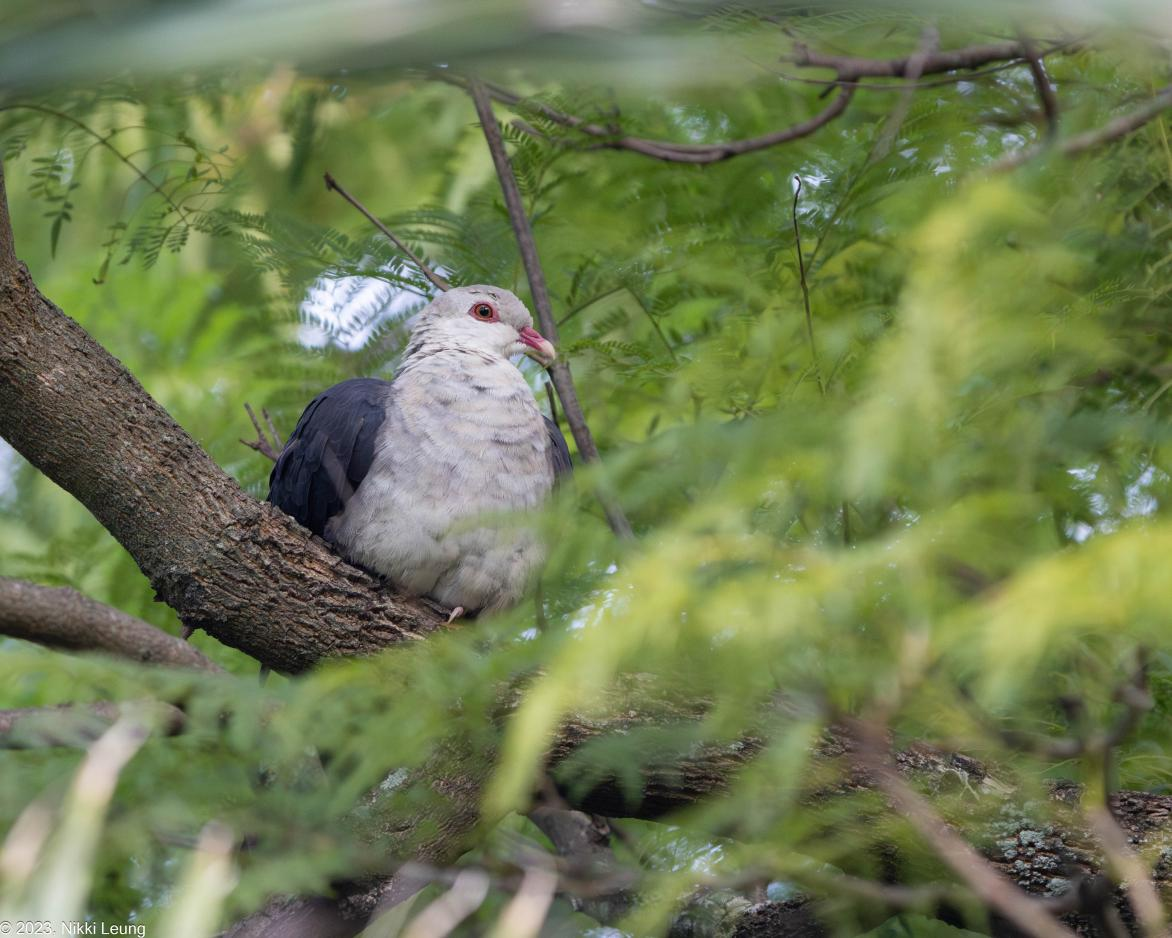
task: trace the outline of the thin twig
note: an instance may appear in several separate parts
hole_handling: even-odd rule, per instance
[[[655,316],[638,293],[629,287],[623,287],[632,298],[636,304],[648,319],[654,331],[667,352],[674,363],[678,364],[679,360],[676,352],[668,340]]]
[[[103,135],[82,121],[68,114],[43,105],[18,103],[0,106],[0,112],[11,110],[30,110],[48,115],[71,124],[95,139],[99,145],[107,149],[118,159],[133,171],[139,179],[145,183],[169,205],[180,217],[184,222],[188,221],[188,216],[181,206],[160,185],[155,182],[127,156],[111,143],[109,139],[113,134]]]
[[[251,440],[239,439],[244,445],[260,453],[275,463],[279,457],[282,447],[279,436],[276,431],[268,411],[262,408],[262,413],[272,433],[272,442],[267,437],[265,431],[249,403],[245,402],[244,407],[257,433],[257,440]]]
[[[450,284],[435,272],[382,222],[342,186],[337,181],[330,173],[326,172],[323,177],[327,190],[335,191],[360,212],[411,261],[430,282],[440,290],[445,292],[451,288]]]
[[[808,340],[810,348],[812,363],[821,394],[825,396],[826,391],[817,354],[809,292],[802,250],[797,210],[802,189],[802,180],[800,175],[795,174],[793,178],[796,184],[793,198],[792,213],[795,242],[799,271],[799,278],[803,299]]]
[[[556,424],[559,422],[558,417],[558,410],[556,398],[553,387],[549,380],[543,382],[550,409],[550,419]]]
[[[962,690],[960,698],[970,705],[975,716],[1007,745],[1016,750],[1050,758],[1068,759],[1083,756],[1099,768],[1102,776],[1101,787],[1085,813],[1110,867],[1126,883],[1129,900],[1146,936],[1164,935],[1166,922],[1162,903],[1151,881],[1151,873],[1131,848],[1126,834],[1111,811],[1109,789],[1109,766],[1112,753],[1135,729],[1142,717],[1155,706],[1148,687],[1148,657],[1146,649],[1139,648],[1134,673],[1114,690],[1113,699],[1124,705],[1124,711],[1110,727],[1076,737],[1053,740],[1041,740],[995,726],[976,707],[970,695]],[[1066,705],[1077,720],[1083,711],[1082,700],[1077,698]]]
[[[808,339],[810,347],[812,364],[822,397],[826,397],[826,388],[817,354],[808,285],[802,249],[797,209],[802,188],[802,181],[800,175],[795,174],[793,178],[796,183],[793,202],[792,215],[800,283],[802,291]],[[852,537],[849,514],[850,506],[848,500],[842,500],[841,511],[844,546],[851,547]]]
[[[845,874],[782,863],[728,873],[694,873],[688,878],[692,886],[702,890],[739,890],[778,878],[792,879],[823,895],[843,895],[897,908],[922,909],[934,907],[943,902],[958,904],[971,896],[963,887],[944,882],[912,885],[882,883]],[[561,856],[551,859],[558,876],[557,892],[578,899],[604,898],[622,892],[634,893],[653,884],[655,878],[643,870],[627,868],[600,868],[582,864],[577,857]],[[488,878],[493,888],[513,893],[519,890],[530,857],[548,863],[549,855],[527,851],[513,858],[512,866],[519,868],[505,871],[474,868]],[[468,868],[445,868],[408,860],[397,871],[422,882],[450,885]],[[1064,905],[1038,899],[1036,904],[1046,908],[1065,909]]]
[[[1166,919],[1161,901],[1151,878],[1151,872],[1131,848],[1126,834],[1107,805],[1098,805],[1087,812],[1088,819],[1102,849],[1115,873],[1126,885],[1128,899],[1144,934],[1150,938],[1165,935]]]
[[[603,125],[563,111],[494,84],[482,83],[488,95],[501,103],[540,116],[549,121],[596,139],[595,148],[626,150],[664,161],[700,164],[717,162],[809,136],[844,112],[856,90],[908,90],[945,84],[1013,67],[1029,59],[1022,42],[1004,42],[929,53],[891,59],[869,59],[815,52],[800,44],[784,60],[802,67],[829,68],[837,73],[833,80],[808,79],[798,76],[786,76],[842,90],[825,109],[806,121],[758,137],[708,144],[686,144],[626,135],[611,125]],[[993,62],[1001,63],[992,68],[932,84],[914,80],[904,84],[869,85],[861,82],[868,78],[906,78],[977,68]],[[1037,61],[1059,52],[1076,51],[1085,46],[1086,38],[1081,36],[1033,53]],[[470,81],[449,71],[436,71],[430,77],[470,90]],[[544,139],[546,135],[522,121],[517,128]]]
[[[908,59],[905,76],[911,84],[904,91],[884,125],[870,159],[876,161],[880,160],[887,156],[896,142],[903,124],[911,108],[915,94],[914,83],[922,76],[925,65],[939,44],[940,37],[938,29],[932,24],[924,28],[919,48],[915,54]]]
[[[498,177],[511,223],[526,273],[535,310],[545,338],[557,345],[557,327],[548,290],[529,219],[525,212],[521,196],[492,107],[488,91],[478,80],[468,80],[468,85]],[[581,456],[586,462],[599,462],[599,453],[584,416],[568,365],[559,358],[548,370],[562,405],[562,409]],[[612,530],[620,537],[629,538],[633,533],[629,523],[618,504],[601,490],[598,496]]]
[[[274,448],[279,452],[283,448],[283,444],[281,437],[276,428],[273,420],[267,409],[262,408],[262,414],[266,422],[274,444]]]

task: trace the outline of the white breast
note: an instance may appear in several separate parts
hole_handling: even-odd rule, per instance
[[[519,523],[514,513],[540,505],[554,484],[546,431],[534,397],[520,372],[510,362],[454,349],[409,362],[388,391],[387,410],[372,468],[342,512],[330,521],[325,533],[353,560],[389,578],[399,589],[469,611],[503,609],[521,598],[544,555],[536,535]]]

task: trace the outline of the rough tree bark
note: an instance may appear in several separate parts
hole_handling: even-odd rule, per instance
[[[163,664],[209,670],[218,670],[217,666],[191,645],[141,620],[86,597],[73,589],[43,587],[0,576],[0,633],[62,650],[99,650],[146,663]]]

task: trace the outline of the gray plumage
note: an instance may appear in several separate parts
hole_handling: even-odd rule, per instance
[[[273,469],[268,500],[335,545],[349,559],[388,578],[403,591],[471,612],[499,610],[519,601],[544,557],[537,534],[509,514],[539,506],[552,489],[556,475],[570,468],[568,449],[558,427],[541,414],[529,385],[510,359],[523,352],[547,364],[554,358],[553,347],[533,330],[531,315],[515,295],[498,287],[472,286],[444,292],[419,315],[401,369],[393,382],[356,378],[323,392],[309,405]]]

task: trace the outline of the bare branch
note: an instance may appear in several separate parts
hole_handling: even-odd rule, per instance
[[[824,110],[803,122],[761,136],[711,144],[686,144],[627,135],[612,126],[605,126],[559,110],[495,84],[479,82],[490,97],[500,103],[535,115],[594,139],[596,148],[625,150],[664,161],[697,164],[714,163],[809,136],[845,112],[856,89],[909,91],[938,84],[918,82],[920,76],[977,68],[999,62],[994,68],[967,77],[975,77],[1030,61],[1030,52],[1021,41],[978,45],[953,50],[939,51],[923,46],[910,56],[890,59],[870,59],[816,52],[799,43],[792,54],[781,59],[801,67],[834,69],[836,76],[831,80],[786,76],[842,89]],[[1076,38],[1052,45],[1043,51],[1033,50],[1033,57],[1039,64],[1045,56],[1084,48],[1086,38]],[[444,70],[430,73],[433,78],[471,90],[472,82]],[[905,78],[908,83],[873,85],[863,83],[867,78]],[[524,132],[544,138],[537,129],[522,121],[515,125]]]
[[[925,27],[917,53],[909,58],[905,76],[910,83],[903,91],[892,113],[884,124],[881,133],[871,157],[872,160],[880,160],[888,154],[898,138],[900,130],[911,108],[915,93],[915,84],[922,75],[925,64],[939,45],[940,38],[938,29],[934,25]]]
[[[1036,47],[1031,39],[1022,35],[1021,44],[1042,108],[1046,123],[1046,141],[1051,142],[1057,138],[1058,129],[1059,107],[1055,91]]]
[[[448,291],[452,286],[436,273],[384,224],[359,201],[340,185],[330,173],[326,172],[323,177],[327,190],[335,191],[360,212],[412,262],[429,281],[441,291]]]
[[[270,414],[266,409],[262,408],[262,414],[264,417],[274,445],[274,449],[279,453],[284,445],[281,437]]]
[[[756,137],[713,144],[683,144],[618,134],[615,130],[560,111],[540,102],[533,101],[501,87],[480,82],[487,95],[504,104],[534,113],[562,126],[573,129],[597,140],[596,148],[626,150],[664,161],[694,164],[710,164],[792,141],[811,135],[845,111],[855,89],[847,85],[823,111],[803,122]],[[470,89],[476,83],[464,81],[455,76],[441,73],[438,78]]]
[[[551,343],[557,344],[557,327],[548,290],[532,230],[492,107],[488,91],[481,81],[471,80],[468,85],[499,180],[512,227],[516,238],[542,332]],[[588,462],[599,462],[600,456],[580,405],[568,364],[559,358],[548,370],[580,454]],[[599,492],[598,496],[611,527],[618,537],[630,538],[633,530],[619,505],[605,493]]]
[[[867,82],[869,81],[818,78],[781,72],[777,74],[785,80],[826,87],[849,85],[855,86],[858,90],[868,92],[901,92],[909,90],[922,90],[954,86],[958,83],[984,77],[1018,67],[1023,64],[1023,58],[1015,58],[971,71],[965,71],[934,80]],[[1054,44],[1038,52],[1038,58],[1042,60],[1061,53],[1080,50],[1085,47],[1085,39],[1077,38]]]
[[[72,651],[100,651],[143,662],[218,671],[218,667],[192,646],[144,621],[93,600],[70,588],[41,586],[0,576],[0,633],[54,648]]]
[[[817,353],[814,329],[805,264],[803,257],[798,212],[799,201],[802,189],[802,177],[795,174],[793,178],[795,184],[792,208],[792,219],[799,272],[799,278],[803,301],[809,346],[813,367],[820,391],[825,397],[826,389]]]
[[[830,69],[834,71],[838,82],[856,82],[865,78],[911,78],[910,71],[916,63],[919,52],[902,58],[872,59],[811,51],[805,44],[797,43],[792,54],[782,57],[782,61],[802,67]],[[935,51],[923,57],[919,63],[916,77],[977,68],[996,62],[1027,59],[1027,52],[1021,41],[1011,41],[998,43],[975,45],[959,49]],[[1066,43],[1046,52],[1081,48],[1085,40],[1081,39]]]

